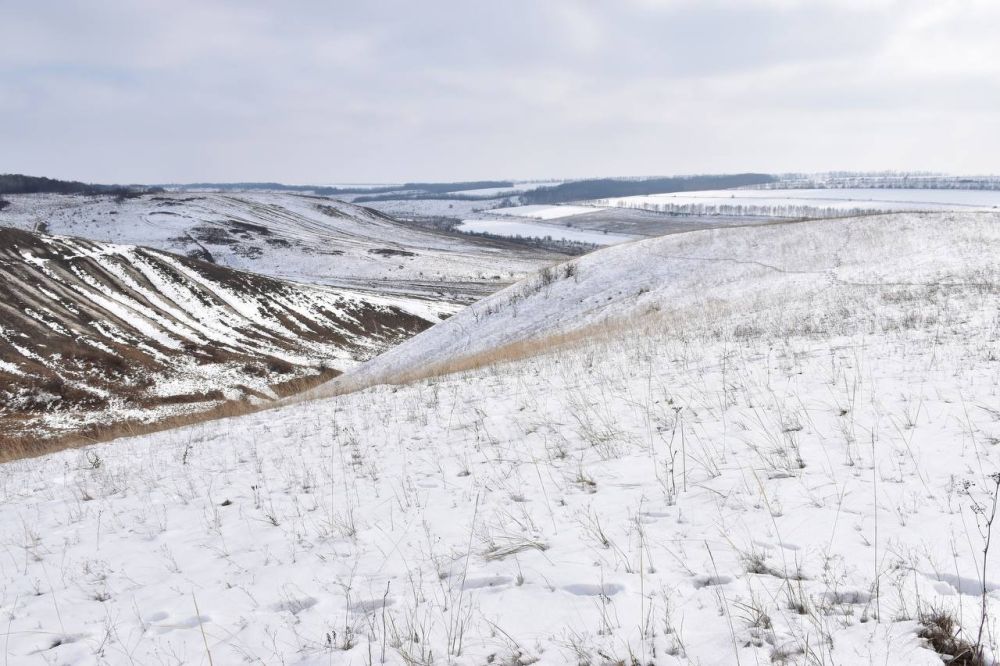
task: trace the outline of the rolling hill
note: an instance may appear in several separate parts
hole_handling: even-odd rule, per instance
[[[123,428],[217,409],[233,400],[277,398],[296,387],[333,376],[424,328],[455,310],[453,306],[412,298],[379,297],[347,290],[307,286],[239,271],[151,249],[0,228],[0,448],[7,449],[17,443],[44,443],[58,437],[128,431]]]
[[[5,656],[13,663],[509,664],[801,664],[922,666],[995,662],[1000,601],[1000,552],[989,541],[1000,489],[999,271],[1000,227],[994,214],[896,215],[702,231],[614,246],[536,274],[457,314],[322,388],[338,396],[5,464],[0,489],[0,542],[8,544],[0,579],[8,622]]]
[[[742,318],[751,318],[758,328],[765,316],[772,331],[876,329],[895,324],[875,317],[903,316],[879,301],[885,289],[922,289],[949,292],[992,279],[996,269],[992,254],[983,250],[998,239],[1000,215],[989,213],[903,213],[877,216],[694,231],[615,246],[543,270],[536,275],[480,301],[449,320],[382,355],[334,384],[363,383],[432,372],[519,345],[534,347],[549,338],[585,336],[590,328],[642,326],[645,318],[686,331],[740,327]],[[874,298],[878,307],[863,307]]]
[[[516,243],[444,232],[401,222],[370,209],[321,196],[253,190],[249,192],[188,192],[144,194],[128,198],[53,194],[7,195],[10,205],[0,212],[0,224],[25,230],[77,236],[94,241],[145,246],[205,260],[223,266],[289,280],[367,291],[377,294],[417,295],[445,302],[468,304],[565,256]]]

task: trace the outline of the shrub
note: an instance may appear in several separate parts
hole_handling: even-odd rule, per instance
[[[929,642],[931,648],[945,659],[946,663],[961,666],[985,666],[985,662],[980,651],[967,640],[961,636],[961,628],[953,615],[943,609],[932,609],[921,614],[920,619],[923,628],[918,635]]]

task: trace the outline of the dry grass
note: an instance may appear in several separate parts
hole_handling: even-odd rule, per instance
[[[227,418],[268,410],[283,404],[281,399],[263,402],[252,402],[245,400],[229,400],[208,409],[191,413],[176,415],[152,422],[127,421],[107,424],[89,424],[76,431],[48,437],[9,437],[0,435],[0,463],[39,456],[63,450],[106,442],[125,437],[132,437]],[[336,370],[326,369],[316,375],[299,378],[271,385],[272,390],[282,399],[288,398],[307,391],[334,378],[340,373]]]
[[[941,656],[945,664],[953,664],[957,666],[986,666],[986,661],[983,656],[982,651],[962,636],[960,626],[956,619],[948,612],[940,609],[934,609],[921,615],[920,620],[923,627],[919,633],[920,637],[927,640],[933,650]]]
[[[332,397],[348,394],[378,385],[402,385],[428,379],[432,379],[518,361],[556,352],[590,342],[610,339],[615,334],[631,331],[645,324],[644,318],[630,320],[619,320],[603,322],[571,331],[517,341],[477,353],[459,356],[445,361],[430,363],[407,371],[342,381],[309,395],[299,395],[298,400]]]

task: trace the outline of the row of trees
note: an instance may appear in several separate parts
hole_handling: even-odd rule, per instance
[[[886,209],[855,207],[818,206],[806,204],[760,204],[756,203],[740,204],[694,203],[679,204],[675,203],[640,202],[607,202],[597,201],[598,204],[613,205],[624,208],[645,210],[670,215],[676,215],[763,218],[825,218],[870,215],[884,213]]]
[[[554,204],[594,199],[690,191],[725,189],[767,184],[776,181],[775,177],[767,174],[744,173],[738,174],[640,178],[610,178],[572,181],[553,186],[540,188],[522,193],[520,199],[522,204]]]
[[[111,195],[121,200],[146,193],[163,192],[162,188],[154,187],[90,184],[77,181],[69,181],[18,174],[0,174],[0,194],[33,194],[40,193],[98,195]]]
[[[349,194],[362,194],[356,201],[377,201],[391,199],[460,198],[479,199],[484,197],[467,195],[463,196],[446,196],[446,194],[469,190],[503,188],[513,188],[513,181],[463,181],[459,182],[433,183],[410,182],[399,185],[387,185],[374,187],[358,186],[336,187],[308,185],[290,185],[274,182],[201,183],[173,184],[168,186],[191,189],[223,190],[258,190],[309,193],[326,196],[335,196]]]
[[[894,172],[872,173],[835,172],[822,174],[782,174],[775,182],[758,186],[754,189],[951,189],[974,190],[1000,190],[1000,176],[980,176],[962,177],[937,174]]]

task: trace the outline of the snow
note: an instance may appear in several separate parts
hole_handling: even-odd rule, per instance
[[[702,214],[721,214],[770,215],[791,217],[806,216],[828,216],[876,212],[921,211],[990,211],[1000,207],[1000,191],[945,189],[864,189],[836,188],[832,189],[766,189],[722,190],[658,194],[595,200],[598,205],[641,208],[671,213]]]
[[[855,282],[935,280],[943,260],[951,271],[993,273],[993,255],[983,248],[1000,237],[1000,214],[905,214],[697,231],[614,246],[551,269],[547,282],[539,275],[488,297],[422,334],[390,350],[363,366],[353,377],[391,376],[446,361],[456,356],[473,355],[511,343],[596,326],[613,319],[629,319],[655,310],[696,321],[710,319],[723,307],[737,311],[753,304],[790,313],[783,288],[794,282],[802,293],[824,304]]]
[[[504,220],[467,220],[457,227],[462,231],[476,233],[485,233],[511,237],[546,238],[587,243],[598,245],[610,245],[633,240],[637,237],[622,234],[608,233],[547,224]]]
[[[4,361],[0,361],[0,371],[2,371],[12,375],[21,376],[25,374],[19,367],[18,365],[8,362]]]
[[[9,619],[4,649],[10,663],[42,663],[527,664],[941,664],[918,635],[922,614],[935,607],[953,614],[974,637],[984,585],[992,642],[1000,609],[1000,559],[994,547],[984,568],[975,507],[989,501],[989,475],[1000,469],[997,338],[1000,226],[996,215],[907,215],[703,231],[610,247],[518,284],[436,326],[366,367],[395,372],[528,339],[541,344],[531,356],[509,352],[483,368],[281,407],[260,413],[2,465],[0,600]],[[587,334],[559,344],[550,336],[575,332]]]
[[[511,193],[515,193],[524,192],[541,188],[552,187],[562,184],[565,181],[526,181],[524,182],[514,182],[511,187],[484,188],[469,190],[456,190],[452,194],[488,197],[495,197],[504,196]]]
[[[283,279],[398,296],[417,296],[464,304],[493,291],[498,285],[482,283],[499,274],[506,285],[540,268],[553,259],[547,252],[526,248],[516,253],[496,249],[467,236],[432,231],[385,217],[368,208],[325,197],[257,191],[251,192],[184,192],[140,197],[116,203],[111,197],[79,197],[59,195],[10,195],[11,205],[0,214],[0,224],[30,230],[43,223],[48,233],[71,235],[107,243],[144,246],[181,254],[209,251],[217,264]],[[411,202],[450,217],[450,201]],[[456,211],[489,206],[488,202],[458,202]],[[412,256],[388,256],[378,253],[387,249],[413,252]],[[391,202],[371,205],[391,212]]]
[[[323,366],[343,371],[460,308],[454,304],[421,298],[370,294],[356,290],[309,286],[218,269],[145,248],[2,230],[0,277],[9,302],[0,334],[0,371],[18,366],[17,380],[0,385],[0,446],[27,434],[38,437],[86,428],[90,424],[116,424],[127,418],[119,404],[83,404],[68,398],[55,407],[29,410],[32,396],[53,377],[75,389],[125,397],[145,423],[168,416],[175,408],[146,398],[184,395],[189,403],[218,390],[236,399],[248,394],[271,395],[275,376],[260,369],[277,359],[300,367],[287,369],[280,381],[316,375]],[[94,367],[87,346],[129,361],[106,372]],[[216,404],[205,398],[203,410]]]
[[[543,220],[548,220],[579,215],[599,210],[601,207],[581,205],[561,205],[530,205],[492,209],[490,213],[499,215],[531,218]]]

